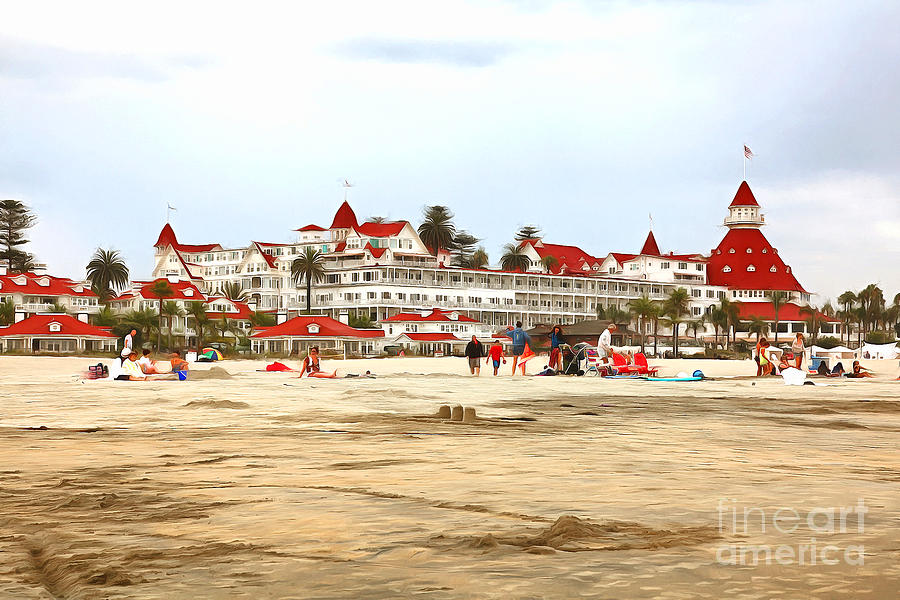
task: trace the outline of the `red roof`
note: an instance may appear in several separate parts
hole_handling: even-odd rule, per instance
[[[403,335],[414,341],[464,341],[454,335],[449,333],[404,333]]]
[[[455,311],[450,311],[434,308],[425,316],[418,312],[412,313],[402,313],[383,319],[382,322],[421,322],[425,321],[432,322],[462,322],[477,323],[478,321],[461,313],[457,313],[458,317],[455,321],[448,316]]]
[[[247,320],[250,318],[251,310],[247,303],[230,300],[221,296],[209,297],[206,302],[209,307],[214,303],[225,303],[233,305],[237,310],[237,312],[207,312],[207,316],[211,319],[221,319],[224,315],[230,319]]]
[[[19,274],[0,275],[0,294],[18,293],[30,294],[40,296],[85,296],[92,297],[97,295],[91,289],[89,284],[76,282],[68,278],[61,278],[47,275],[28,272]],[[80,291],[75,290],[80,286]]]
[[[755,316],[767,321],[774,321],[775,317],[775,313],[774,308],[771,302],[739,302],[740,311],[739,315],[742,320],[747,320]],[[801,307],[793,303],[787,303],[782,305],[779,309],[778,317],[780,322],[791,321],[804,321],[810,316],[807,314],[800,314]],[[817,311],[819,317],[830,322],[839,322],[838,319],[827,317],[824,313]]]
[[[216,248],[221,248],[217,243],[196,245],[184,244],[179,244],[173,229],[169,223],[166,223],[160,233],[157,241],[154,247],[162,247],[170,245],[177,250],[183,252],[192,253],[207,252]]]
[[[38,314],[6,327],[0,327],[0,337],[13,336],[41,336],[45,335],[60,336],[88,336],[110,338],[117,337],[109,332],[108,328],[100,328],[81,321],[69,315],[61,314]],[[58,323],[61,331],[50,331],[51,323]]]
[[[648,235],[640,252],[641,255],[659,255],[660,251],[654,235],[651,229]]]
[[[332,318],[324,316],[298,316],[283,323],[255,333],[251,337],[255,338],[276,337],[314,337],[327,338],[334,337],[369,338],[384,337],[384,331],[380,329],[355,329]],[[318,325],[319,329],[318,333],[310,333],[308,327],[313,324]]]
[[[335,252],[343,252],[346,248],[347,245],[345,241],[341,241],[336,245]]]
[[[395,236],[399,234],[408,222],[406,221],[396,221],[394,222],[378,223],[366,222],[354,228],[360,234],[375,238]]]
[[[370,243],[366,243],[365,250],[367,250],[371,253],[374,258],[380,258],[385,252],[387,248],[377,248],[373,247]]]
[[[178,281],[174,283],[165,278],[159,278],[152,281],[139,281],[133,282],[140,287],[139,292],[144,299],[160,299],[156,295],[151,292],[154,284],[159,281],[166,281],[175,293],[171,296],[163,299],[167,300],[206,301],[206,296],[194,285],[188,281]],[[134,296],[129,294],[123,294],[117,299],[126,299]]]
[[[602,260],[588,254],[580,248],[576,246],[544,243],[538,240],[525,240],[520,245],[520,247],[530,243],[541,258],[552,256],[556,258],[558,262],[556,266],[552,267],[550,271],[556,274],[560,273],[565,266],[565,271],[583,271],[584,264],[588,264],[589,268],[596,264],[602,263]]]
[[[258,242],[253,242],[256,246],[260,254],[262,255],[268,266],[268,267],[273,268],[276,266],[276,258],[270,254],[266,253],[263,249],[262,244]]]
[[[296,231],[304,232],[309,231],[326,231],[326,229],[314,224],[310,224],[295,230]]]
[[[346,200],[345,200],[338,209],[335,215],[330,229],[352,229],[358,226],[356,215]]]
[[[709,258],[707,271],[709,284],[738,289],[757,290],[805,291],[784,262],[759,229],[753,228],[735,228],[728,231],[723,239]],[[755,270],[747,271],[750,266]]]
[[[610,253],[619,264],[623,264],[628,261],[632,260],[638,256],[634,254],[620,253]]]
[[[742,206],[754,206],[758,207],[759,205],[748,185],[747,181],[742,181],[729,207]]]

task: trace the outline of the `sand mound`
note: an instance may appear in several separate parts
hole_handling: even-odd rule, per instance
[[[568,514],[560,517],[546,529],[540,530],[531,529],[520,533],[508,534],[488,534],[483,536],[464,538],[455,543],[451,543],[450,547],[465,547],[486,551],[507,547],[516,547],[533,554],[551,554],[557,551],[573,552],[582,551],[604,551],[642,549],[648,550],[704,544],[715,540],[719,537],[714,527],[685,527],[665,530],[653,528],[630,522],[609,521],[602,523],[593,523]],[[441,537],[432,539],[439,544],[447,538]]]
[[[218,408],[241,409],[248,408],[251,406],[245,402],[225,400],[195,400],[197,401],[192,401],[184,405],[185,407],[198,408]]]
[[[220,380],[231,379],[233,376],[221,367],[214,366],[207,370],[192,370],[188,372],[188,380]]]

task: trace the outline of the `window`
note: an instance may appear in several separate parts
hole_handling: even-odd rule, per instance
[[[700,263],[696,263],[695,266],[696,271],[703,271],[703,265]]]
[[[732,269],[731,268],[731,267],[727,265],[723,268],[723,272],[726,273],[730,273]]]
[[[687,270],[688,266],[686,262],[679,262],[678,265],[678,269],[683,270]]]
[[[777,269],[775,265],[772,265],[770,269],[770,272],[774,273],[777,272]]]
[[[752,249],[748,247],[746,250],[747,254],[751,254],[752,253]]]
[[[750,272],[755,272],[755,266],[751,264],[747,267],[747,271]]]
[[[692,307],[692,312],[694,316],[700,316],[702,313],[702,308],[700,307],[696,306]]]
[[[766,254],[767,253],[767,249],[765,248],[763,248],[762,251],[763,254]]]
[[[670,262],[666,262],[668,261],[664,262],[661,262],[661,269],[665,270],[670,268]]]
[[[640,267],[640,265],[636,263],[632,263],[631,265],[630,263],[630,270],[633,271],[637,271]]]
[[[730,254],[734,254],[735,253],[735,249],[734,248],[730,248],[729,251]]]

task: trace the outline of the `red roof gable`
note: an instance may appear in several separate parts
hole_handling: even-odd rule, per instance
[[[377,248],[373,247],[370,243],[366,243],[365,249],[371,253],[374,258],[380,258],[384,254],[387,249],[385,248]]]
[[[298,316],[283,323],[255,333],[251,337],[255,338],[274,337],[321,337],[325,338],[334,337],[369,338],[384,337],[384,331],[380,329],[355,329],[332,318],[324,316]],[[308,326],[313,324],[318,325],[319,329],[318,333],[309,333]]]
[[[654,235],[651,229],[648,235],[640,252],[641,255],[659,255],[660,251]]]
[[[408,221],[398,221],[394,222],[380,223],[366,222],[354,228],[359,233],[371,237],[388,237],[398,235],[406,225]]]
[[[478,321],[461,313],[457,313],[459,317],[455,321],[449,317],[450,313],[455,311],[450,311],[434,308],[425,316],[418,312],[414,313],[402,313],[383,319],[382,322],[420,322],[424,321],[435,322],[462,322],[477,323]]]
[[[358,226],[356,215],[346,200],[345,200],[338,209],[331,225],[330,229],[352,229]]]
[[[611,253],[611,254],[617,262],[617,263],[622,264],[633,259],[639,256],[634,254],[620,253]]]
[[[759,206],[759,205],[748,185],[747,181],[742,181],[729,207],[740,206]]]
[[[217,243],[196,245],[184,244],[179,244],[173,229],[169,223],[166,223],[162,229],[156,242],[154,247],[162,247],[170,245],[177,250],[183,252],[192,253],[207,252],[216,248],[221,248]]]
[[[225,316],[230,319],[248,320],[252,311],[247,303],[243,302],[230,300],[221,296],[209,297],[206,302],[209,307],[215,302],[232,304],[237,310],[237,312],[207,312],[207,316],[211,319],[220,319]]]
[[[276,265],[276,259],[273,255],[269,254],[264,251],[261,243],[257,242],[253,242],[256,246],[258,251],[263,257],[267,264],[269,268],[274,268]]]
[[[88,336],[110,338],[116,338],[107,328],[97,327],[81,321],[69,315],[61,314],[40,314],[28,318],[4,328],[0,328],[0,337],[29,335],[36,336],[50,335],[67,336]],[[54,322],[60,324],[60,331],[56,332],[50,331],[50,324]]]
[[[0,294],[14,293],[16,292],[28,294],[48,296],[81,296],[91,297],[96,295],[91,289],[89,284],[76,282],[68,278],[63,278],[28,272],[19,274],[0,275]],[[81,291],[75,291],[77,286],[81,286]],[[44,282],[48,285],[41,285],[40,281]]]
[[[314,224],[310,224],[295,230],[296,231],[304,232],[309,231],[326,231],[326,229]]]
[[[709,259],[707,271],[709,284],[738,289],[757,290],[805,291],[784,262],[759,229],[751,228],[736,228],[728,231]],[[751,264],[755,270],[747,271]]]
[[[154,284],[159,281],[167,281],[169,285],[174,291],[174,295],[163,299],[167,300],[206,301],[206,296],[194,285],[188,281],[178,281],[173,283],[166,278],[159,278],[153,281],[133,282],[139,286],[140,295],[145,299],[160,299],[156,295],[151,292]],[[118,299],[126,299],[133,296],[123,294]],[[187,290],[191,292],[186,295]]]
[[[774,321],[775,317],[775,313],[774,308],[771,302],[742,302],[738,302],[740,310],[739,315],[741,320],[747,320],[755,316],[767,321]],[[791,321],[805,321],[810,315],[800,313],[801,306],[792,303],[787,303],[782,305],[779,309],[778,317],[780,322]],[[839,322],[839,320],[834,318],[828,317],[823,313],[816,311],[819,317],[830,322]]]

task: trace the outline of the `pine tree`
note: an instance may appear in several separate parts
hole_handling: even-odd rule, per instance
[[[522,241],[532,239],[536,239],[542,237],[541,229],[535,226],[531,225],[527,225],[522,227],[521,227],[515,236],[515,241]]]
[[[23,272],[33,269],[33,255],[20,249],[22,245],[26,244],[29,240],[25,238],[25,232],[34,225],[37,219],[31,212],[28,206],[17,200],[8,199],[0,201],[0,262],[5,261],[11,272]]]

